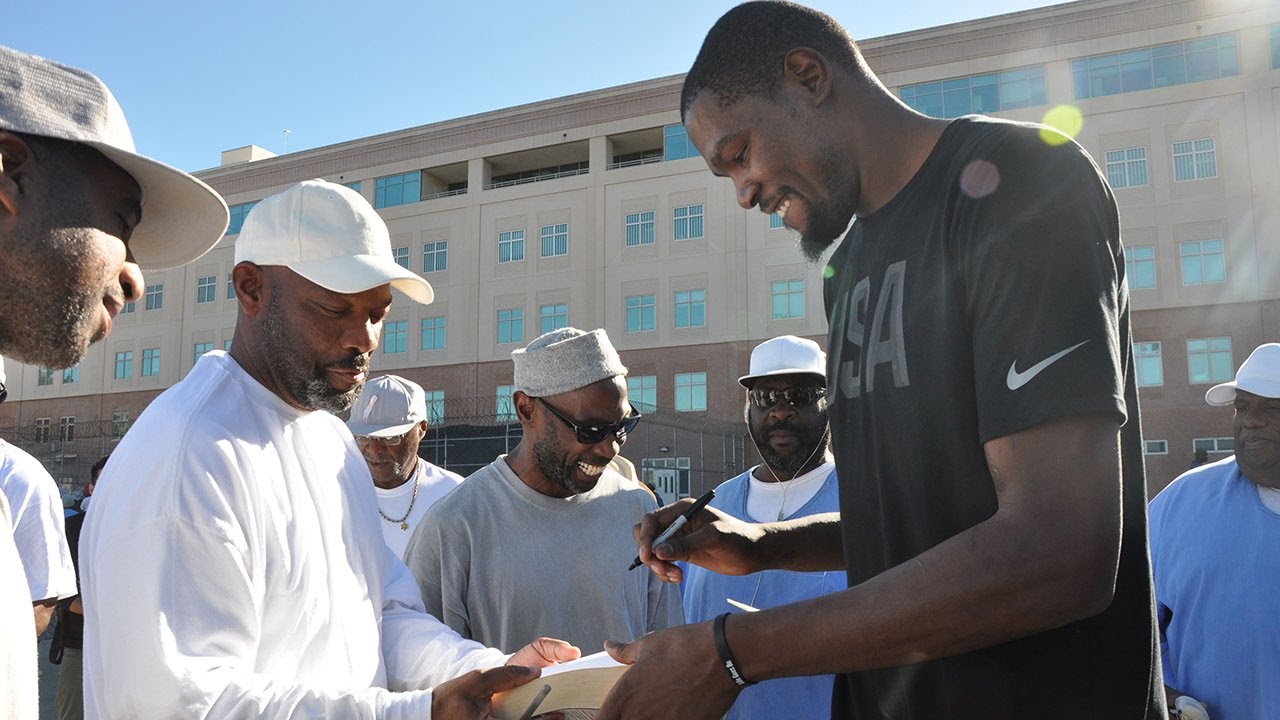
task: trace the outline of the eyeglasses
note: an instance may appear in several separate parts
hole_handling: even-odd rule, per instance
[[[356,444],[362,448],[374,443],[377,443],[385,447],[391,447],[400,445],[404,440],[408,433],[405,433],[400,435],[391,437],[377,437],[362,435],[355,436]]]
[[[629,433],[634,430],[642,416],[631,404],[629,416],[616,423],[592,426],[580,426],[571,420],[547,402],[541,398],[535,398],[563,423],[574,431],[577,441],[585,445],[593,445],[612,435],[620,442],[624,441]]]
[[[748,393],[748,397],[751,403],[758,408],[764,410],[771,408],[780,401],[784,401],[796,408],[805,407],[826,396],[826,388],[816,387],[800,387],[781,390],[752,389]]]

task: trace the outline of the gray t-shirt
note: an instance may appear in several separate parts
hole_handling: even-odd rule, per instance
[[[430,509],[410,541],[405,560],[419,584],[427,610],[463,636],[511,653],[540,636],[558,637],[579,646],[586,655],[601,650],[606,639],[631,640],[647,632],[684,623],[678,586],[663,583],[646,570],[627,571],[635,552],[631,529],[644,513],[657,507],[648,491],[607,469],[592,491],[563,499],[545,496],[524,485],[501,457],[472,475]]]

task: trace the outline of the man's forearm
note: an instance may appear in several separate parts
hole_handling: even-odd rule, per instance
[[[58,598],[48,598],[32,602],[33,606],[36,635],[41,636],[51,621],[53,612]]]
[[[846,564],[843,549],[839,513],[825,513],[787,521],[767,524],[765,533],[756,544],[757,559],[761,570],[776,569],[800,572],[815,572],[845,570]]]

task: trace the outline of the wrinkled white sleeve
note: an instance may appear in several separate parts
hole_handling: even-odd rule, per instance
[[[78,591],[68,543],[65,536],[64,510],[57,484],[39,462],[21,450],[6,445],[2,449],[8,456],[0,464],[0,471],[6,475],[0,478],[13,513],[13,538],[23,562],[29,591],[33,601],[55,598],[60,599],[75,596]]]

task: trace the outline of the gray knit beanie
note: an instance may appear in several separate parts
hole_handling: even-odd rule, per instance
[[[588,332],[570,327],[564,327],[544,334],[533,340],[525,348],[512,351],[514,367],[514,389],[533,397],[553,396],[581,388],[603,379],[625,375],[627,371],[603,328]]]

